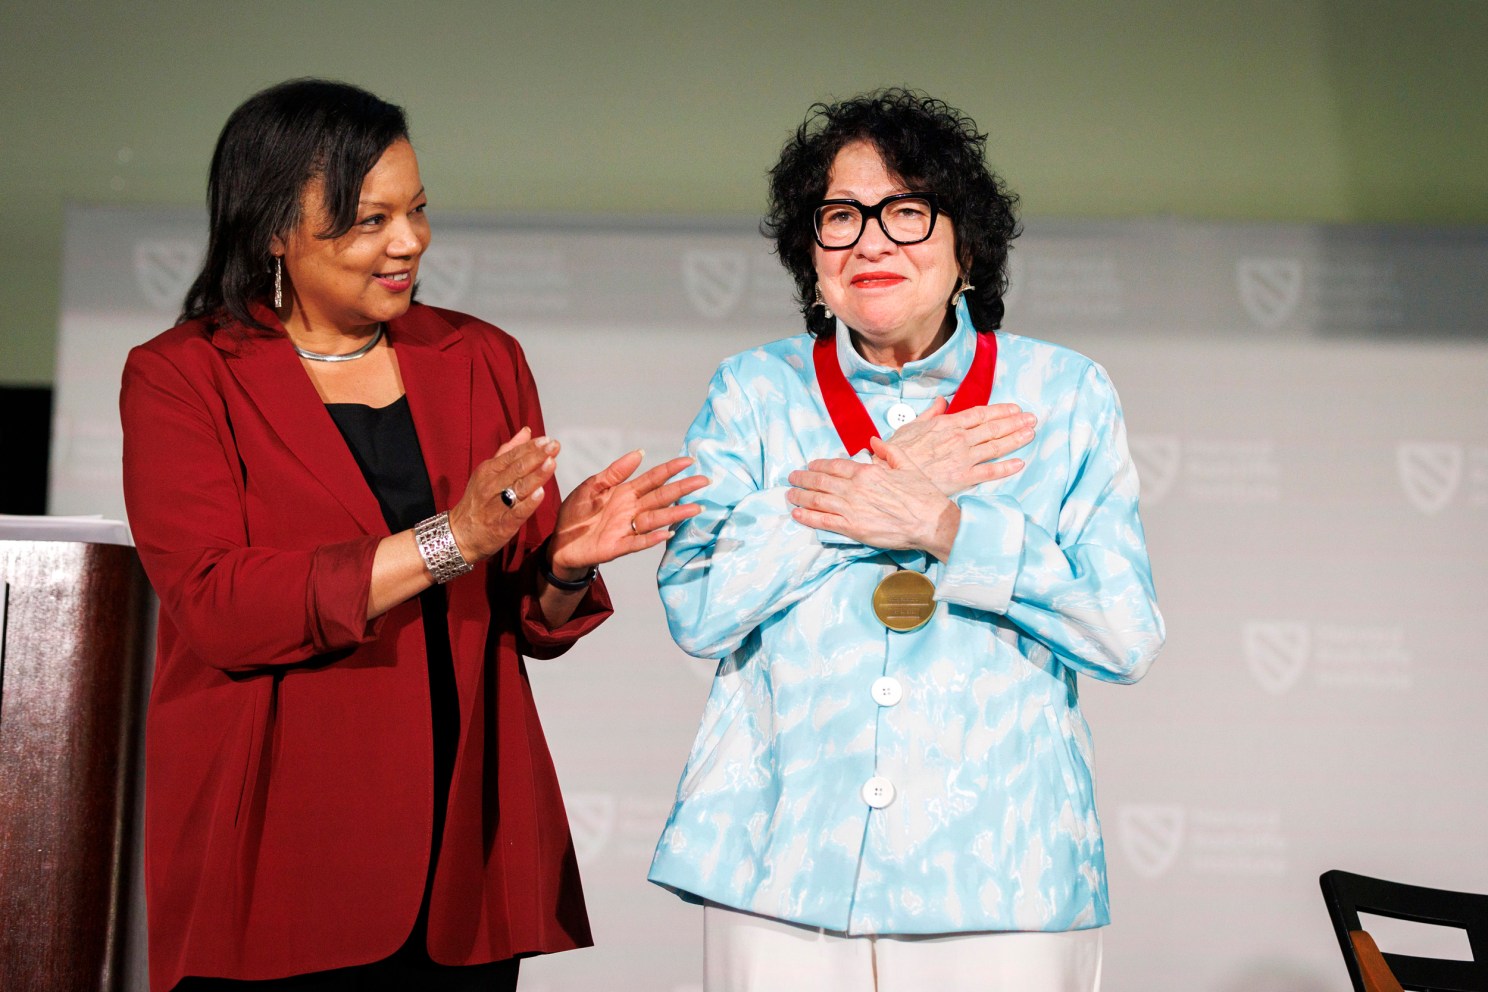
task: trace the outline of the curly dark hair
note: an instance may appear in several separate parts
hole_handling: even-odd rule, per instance
[[[409,137],[405,111],[358,87],[331,80],[306,78],[287,81],[256,93],[231,113],[218,139],[211,164],[208,183],[209,242],[203,265],[187,294],[179,320],[205,318],[219,325],[236,323],[263,331],[272,330],[252,315],[250,305],[271,295],[274,267],[269,245],[275,236],[285,238],[301,219],[301,193],[312,179],[321,178],[329,227],[316,236],[329,239],[343,236],[354,223],[362,181],[391,144]]]
[[[1008,287],[1008,252],[1012,240],[1022,233],[1014,212],[1019,198],[988,168],[984,157],[986,137],[969,117],[941,101],[907,88],[888,88],[836,103],[814,103],[770,172],[769,209],[760,231],[775,242],[775,251],[793,278],[808,331],[818,339],[832,333],[832,323],[813,302],[817,278],[813,262],[814,214],[827,189],[830,168],[840,149],[862,139],[876,147],[889,173],[909,189],[935,191],[943,213],[953,218],[957,255],[975,288],[966,294],[974,327],[982,333],[999,328],[1004,311],[1002,298]]]

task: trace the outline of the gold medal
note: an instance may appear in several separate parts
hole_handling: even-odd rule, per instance
[[[889,629],[901,632],[912,632],[927,623],[935,610],[935,586],[924,574],[908,570],[898,570],[885,577],[877,586],[872,597],[873,609],[878,619]]]

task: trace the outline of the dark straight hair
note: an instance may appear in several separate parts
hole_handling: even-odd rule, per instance
[[[405,111],[354,85],[321,79],[295,79],[273,86],[250,97],[230,115],[217,141],[208,179],[209,241],[203,267],[186,295],[179,321],[204,318],[220,325],[235,322],[265,331],[271,329],[251,315],[250,303],[270,297],[274,278],[273,237],[287,238],[301,220],[301,197],[308,182],[321,179],[328,227],[317,236],[336,239],[354,225],[362,181],[390,145],[409,136]]]

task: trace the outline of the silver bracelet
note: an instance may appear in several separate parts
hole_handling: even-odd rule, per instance
[[[417,523],[414,530],[417,547],[425,565],[436,584],[442,584],[473,570],[473,566],[464,559],[453,536],[446,511]]]

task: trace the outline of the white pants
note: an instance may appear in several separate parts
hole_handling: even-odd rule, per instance
[[[962,934],[855,936],[781,921],[709,903],[704,908],[705,992],[1099,992],[1103,941],[1100,929],[1063,932],[983,932]]]

